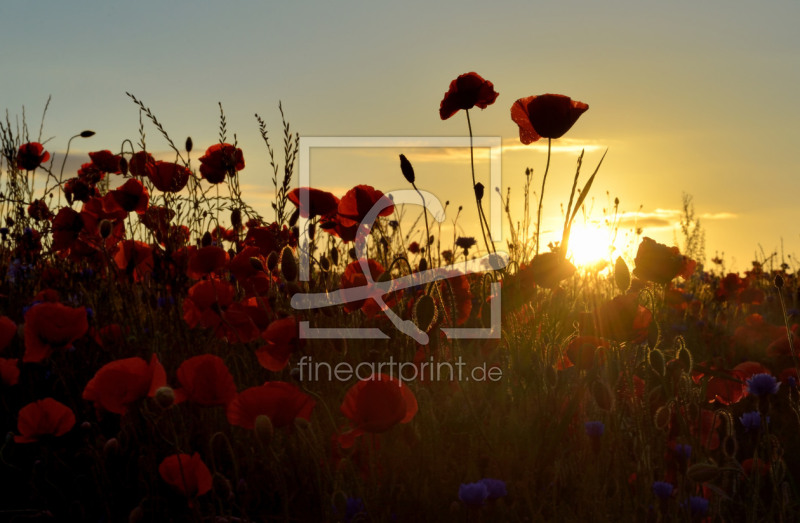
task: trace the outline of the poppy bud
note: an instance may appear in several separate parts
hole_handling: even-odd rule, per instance
[[[482,199],[484,195],[484,188],[483,184],[479,182],[479,183],[475,184],[474,189],[476,198],[478,201],[482,200]]]
[[[171,387],[167,386],[163,386],[156,390],[155,395],[155,401],[161,408],[166,409],[173,405],[175,400],[175,396],[174,391]]]
[[[288,281],[293,281],[297,278],[298,272],[297,263],[290,248],[288,246],[283,249],[281,256],[281,271],[284,278]]]
[[[289,219],[289,226],[293,228],[296,224],[298,220],[299,216],[299,209],[298,207],[291,215]]]
[[[145,517],[144,512],[141,505],[137,505],[129,514],[128,521],[130,523],[139,523],[143,521]]]
[[[415,175],[413,167],[409,161],[403,154],[399,154],[400,160],[401,170],[403,175],[409,183],[413,184],[415,181]]]
[[[630,286],[631,278],[629,268],[621,256],[617,258],[615,263],[614,276],[616,285],[621,292],[626,292]]]
[[[211,245],[212,243],[212,238],[211,234],[207,231],[203,234],[201,241],[201,242],[202,247],[207,247]]]
[[[255,435],[264,446],[269,446],[274,433],[274,427],[268,415],[261,414],[256,417],[254,424]]]
[[[112,234],[113,226],[112,222],[106,219],[102,219],[99,225],[99,230],[100,236],[104,239],[108,238]]]
[[[273,251],[272,251],[267,258],[267,269],[270,273],[271,272],[277,267],[279,261],[277,252]]]
[[[96,133],[93,131],[89,130],[85,130],[80,133],[80,137],[83,138],[87,138],[95,135]]]
[[[413,312],[413,320],[416,326],[424,332],[427,332],[435,322],[438,315],[438,311],[434,299],[430,296],[426,294],[418,299],[414,305]]]
[[[428,267],[427,266],[427,260],[424,258],[422,258],[419,263],[419,271],[422,272],[426,271]]]
[[[265,270],[264,266],[262,262],[259,258],[253,257],[252,256],[249,260],[250,264],[253,269],[257,271],[264,272]]]
[[[119,163],[119,167],[120,171],[123,176],[128,174],[128,160],[123,157],[121,157]]]
[[[320,268],[323,272],[328,272],[330,269],[330,262],[327,257],[323,257],[319,260],[319,264]]]
[[[662,351],[658,349],[652,349],[649,353],[647,357],[649,363],[652,370],[661,376],[666,376],[666,366],[665,359],[664,355]]]
[[[776,288],[780,289],[784,286],[784,281],[781,275],[777,274],[774,279],[774,284]]]
[[[237,208],[237,209],[232,210],[231,215],[231,223],[234,228],[240,228],[242,225],[241,214],[241,210]]]
[[[185,144],[185,148],[187,152],[191,152],[193,147],[193,143],[191,137],[187,137],[186,140]]]
[[[338,249],[334,248],[331,248],[330,253],[331,260],[333,264],[334,265],[338,265],[339,259],[339,254]]]
[[[118,454],[120,447],[119,441],[115,438],[110,438],[112,439],[107,440],[104,446],[103,451],[106,456],[110,455],[114,455]]]
[[[348,251],[348,255],[352,260],[356,260],[356,253],[355,248],[350,248]]]

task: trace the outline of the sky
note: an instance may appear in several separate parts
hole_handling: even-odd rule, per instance
[[[400,137],[467,136],[464,112],[442,122],[437,109],[451,80],[473,70],[492,82],[499,95],[493,106],[470,112],[475,135],[502,138],[502,194],[510,187],[512,216],[519,219],[526,167],[534,168],[532,185],[538,194],[547,154],[544,143],[521,146],[509,109],[517,98],[546,93],[565,94],[590,106],[564,138],[555,141],[543,205],[544,242],[558,237],[579,151],[585,149],[581,181],[586,179],[608,149],[590,194],[586,224],[609,217],[616,197],[624,226],[635,224],[662,243],[683,244],[675,229],[684,193],[691,195],[706,239],[706,261],[721,255],[727,270],[746,271],[752,259],[774,253],[791,265],[800,253],[797,201],[800,180],[795,150],[800,138],[800,105],[792,102],[800,81],[799,3],[795,1],[681,0],[666,3],[634,0],[534,2],[526,1],[391,2],[139,1],[3,1],[0,6],[0,106],[14,123],[24,112],[30,132],[36,138],[46,100],[52,95],[41,137],[60,160],[70,136],[90,128],[98,134],[84,141],[73,141],[69,166],[88,161],[87,151],[119,148],[124,139],[139,140],[139,111],[125,93],[130,92],[149,106],[178,145],[191,135],[197,156],[218,140],[219,102],[225,111],[229,142],[235,133],[247,165],[241,173],[246,198],[269,218],[272,189],[267,155],[254,114],[264,117],[275,149],[281,150],[280,100],[292,130],[309,137]],[[437,153],[416,148],[320,151],[311,153],[311,184],[339,191],[363,182],[385,191],[408,188],[400,173],[397,154],[404,153],[416,167],[418,186],[450,201],[447,225],[452,230],[453,211],[462,204],[461,234],[475,223],[468,158],[462,149]],[[169,150],[157,129],[144,121],[148,150]],[[601,233],[588,233],[570,243],[587,243]],[[488,178],[486,165],[479,162],[478,176]]]

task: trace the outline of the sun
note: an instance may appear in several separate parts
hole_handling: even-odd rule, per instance
[[[614,250],[611,237],[608,229],[589,223],[587,224],[574,224],[570,235],[568,256],[572,261],[574,265],[581,267],[591,267],[600,265],[603,262],[608,262]]]

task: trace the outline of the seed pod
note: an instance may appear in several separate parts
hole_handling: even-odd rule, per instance
[[[101,238],[105,239],[109,237],[113,230],[113,225],[111,221],[106,219],[102,219],[99,225],[99,231]]]
[[[338,265],[339,261],[339,254],[338,249],[334,248],[331,248],[329,254],[332,262],[334,266]]]
[[[193,148],[193,142],[191,138],[192,137],[187,137],[185,143],[185,148],[187,152],[191,152]]]
[[[166,409],[170,407],[174,404],[175,400],[175,396],[174,391],[171,387],[167,386],[163,386],[156,390],[155,395],[155,401],[161,408]]]
[[[427,261],[425,258],[422,258],[419,263],[419,272],[423,272],[427,270],[428,266]]]
[[[96,133],[93,131],[89,130],[85,130],[80,133],[80,137],[83,138],[87,138],[95,135]]]
[[[404,154],[399,154],[401,170],[403,175],[408,182],[412,184],[415,182],[415,174],[413,168],[411,164]]]
[[[298,266],[290,247],[286,246],[281,253],[281,272],[286,281],[293,281],[297,278],[298,272]]]
[[[616,259],[615,264],[614,276],[616,285],[621,292],[626,292],[630,286],[631,278],[629,268],[621,256]]]
[[[476,198],[478,201],[482,200],[482,199],[484,195],[484,186],[483,184],[479,182],[479,183],[475,184],[474,189]]]
[[[413,320],[415,325],[424,332],[428,332],[435,323],[438,317],[438,310],[434,300],[431,296],[425,294],[418,299],[414,305],[413,312]]]
[[[123,176],[128,174],[128,161],[126,158],[122,157],[120,159],[119,166],[121,173]]]
[[[272,251],[267,258],[266,263],[267,261],[267,269],[270,273],[278,266],[279,258],[277,252]]]
[[[330,269],[330,262],[327,257],[322,256],[319,261],[319,265],[320,269],[324,272],[328,272]]]
[[[231,218],[230,218],[232,226],[235,228],[240,228],[242,225],[241,214],[241,210],[237,208],[232,210],[231,214]]]

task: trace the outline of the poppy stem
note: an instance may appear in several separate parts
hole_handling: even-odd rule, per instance
[[[539,197],[539,202],[537,214],[536,232],[535,251],[535,255],[538,255],[540,246],[540,230],[541,214],[543,202],[543,195],[547,176],[549,169],[551,154],[551,143],[552,139],[548,138],[547,158],[545,171],[543,177],[541,191]]]
[[[476,181],[475,175],[473,141],[473,134],[471,126],[471,122],[468,109],[465,109],[468,125],[470,144],[470,157],[473,193],[475,191]],[[486,234],[487,234],[482,217],[481,203],[476,194],[476,200],[479,222],[480,223],[482,236],[486,247],[487,254],[491,254],[492,250],[489,245]]]

